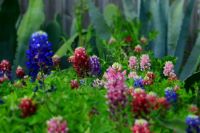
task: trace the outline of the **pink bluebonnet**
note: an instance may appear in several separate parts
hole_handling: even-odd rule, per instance
[[[28,60],[27,62],[27,66],[29,70],[29,74],[34,82],[39,72],[40,71],[41,71],[47,74],[50,73],[52,66],[53,66],[52,57],[53,56],[52,45],[48,40],[48,36],[45,32],[41,31],[39,31],[34,33],[33,33],[30,40],[29,47],[29,48],[26,53],[27,55]]]
[[[175,73],[174,72],[174,65],[171,61],[167,61],[166,63],[165,61],[165,64],[163,72],[164,76],[168,77],[170,80],[175,80],[177,78]]]
[[[197,105],[195,105],[193,104],[189,106],[189,112],[196,114],[198,114],[199,109],[198,109]]]
[[[94,76],[98,76],[101,72],[101,67],[99,59],[97,56],[94,55],[90,57],[89,60],[90,74]]]
[[[134,56],[130,56],[129,61],[129,68],[132,69],[137,69],[138,65],[137,67],[137,58]]]
[[[69,129],[68,130],[67,122],[60,116],[56,117],[54,117],[47,121],[47,132],[50,133],[68,133]]]
[[[175,90],[174,92],[174,89],[169,87],[165,89],[165,96],[168,102],[171,103],[176,103],[178,99],[178,94],[177,94]]]
[[[105,80],[105,86],[107,89],[107,97],[111,113],[114,115],[117,111],[126,106],[127,100],[126,94],[127,86],[125,84],[125,76],[126,72],[121,70],[121,65],[117,63],[115,63],[111,66],[113,67],[109,67],[104,75]]]
[[[145,38],[144,36],[140,38],[140,42],[143,44],[147,44],[148,41],[146,37]]]
[[[147,121],[143,119],[137,119],[135,122],[135,123],[132,129],[132,133],[150,133],[150,129],[149,125]]]
[[[199,116],[195,115],[188,115],[186,118],[186,122],[187,126],[188,126],[186,130],[187,132],[188,133],[200,133],[200,120]]]
[[[139,44],[135,46],[134,51],[134,52],[138,53],[142,52],[143,48],[142,50],[141,44],[140,46]]]
[[[141,70],[146,70],[150,69],[151,63],[149,62],[151,62],[148,54],[143,54],[140,59],[140,66]]]
[[[21,99],[19,106],[19,110],[20,109],[22,113],[22,117],[24,117],[24,118],[32,115],[36,113],[37,107],[36,105],[31,98],[25,98]]]

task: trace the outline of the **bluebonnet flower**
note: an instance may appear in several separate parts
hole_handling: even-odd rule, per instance
[[[27,66],[29,70],[29,74],[34,82],[34,80],[35,80],[39,71],[41,71],[47,74],[49,73],[53,65],[52,58],[53,54],[52,50],[52,46],[50,42],[49,44],[48,37],[48,36],[45,32],[41,31],[39,31],[34,33],[33,33],[30,40],[29,48],[26,53],[27,53],[28,63],[27,61]]]
[[[4,59],[4,61],[3,59],[0,63],[0,77],[2,80],[2,81],[7,79],[11,79],[11,65],[9,61]]]
[[[165,96],[168,102],[171,103],[175,103],[177,101],[178,97],[177,93],[173,90],[174,89],[169,87],[165,89]]]
[[[135,78],[134,79],[134,85],[132,85],[136,88],[140,88],[144,89],[143,80],[141,77],[137,77]]]
[[[89,59],[90,73],[94,76],[96,76],[100,74],[101,72],[101,66],[99,60],[100,59],[96,56],[94,55],[89,58]]]
[[[194,115],[188,115],[186,118],[186,124],[188,125],[187,129],[187,133],[200,133],[200,118],[198,116]]]

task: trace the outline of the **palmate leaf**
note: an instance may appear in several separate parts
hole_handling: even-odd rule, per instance
[[[43,0],[29,0],[29,3],[28,8],[24,16],[23,17],[18,29],[17,34],[17,49],[16,51],[14,64],[12,68],[13,74],[14,76],[14,72],[18,65],[25,67],[26,55],[26,51],[28,47],[28,42],[30,37],[32,33],[40,29],[40,27],[43,23],[45,19],[44,11],[44,7]]]
[[[107,40],[110,38],[111,34],[109,30],[109,26],[107,25],[103,16],[100,12],[96,7],[93,1],[92,0],[88,0],[88,9],[90,10],[88,10],[91,22],[92,26],[93,25],[97,35],[100,39]]]

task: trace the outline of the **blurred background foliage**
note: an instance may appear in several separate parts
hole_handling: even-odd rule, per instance
[[[154,41],[150,41],[149,49],[152,49],[156,57],[160,58],[164,56],[172,56],[177,57],[177,61],[175,69],[180,79],[184,80],[195,72],[199,70],[200,58],[199,14],[200,6],[199,0],[127,0],[74,0],[76,1],[68,0],[0,0],[0,60],[7,59],[11,61],[13,65],[13,73],[18,65],[25,67],[26,55],[26,51],[31,33],[38,30],[44,30],[49,34],[49,38],[53,45],[54,52],[61,57],[65,57],[69,55],[76,46],[83,46],[92,51],[93,51],[102,58],[110,52],[106,50],[104,43],[109,40],[111,36],[120,37],[115,34],[124,34],[123,36],[129,35],[138,40],[142,35],[150,39],[155,37]],[[122,33],[123,26],[129,26],[131,30]],[[67,64],[66,63],[66,58],[63,58],[63,62],[66,68]],[[128,22],[123,24],[125,20]]]

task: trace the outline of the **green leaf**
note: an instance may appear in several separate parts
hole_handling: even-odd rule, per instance
[[[185,45],[187,44],[187,38],[189,34],[189,28],[191,20],[193,8],[195,3],[195,0],[189,0],[189,1],[185,9],[186,9],[185,12],[182,25],[181,27],[181,31],[179,36],[178,43],[176,48],[175,55],[178,59],[176,64],[175,67],[176,74],[179,75],[180,73],[180,71],[182,63],[184,56]]]
[[[120,13],[119,9],[116,5],[112,4],[108,4],[104,9],[104,10],[103,14],[106,22],[110,27],[112,25],[115,17],[118,16],[119,12]]]
[[[178,38],[180,34],[182,21],[183,21],[184,11],[183,7],[184,5],[184,1],[182,0],[175,0],[172,4],[169,11],[170,11],[168,23],[169,23],[168,28],[169,29],[168,34],[168,55],[174,56],[172,55],[174,55],[177,44]]]
[[[15,59],[13,69],[13,74],[14,76],[14,72],[18,65],[25,67],[26,55],[26,51],[28,47],[28,42],[30,37],[32,33],[40,29],[40,27],[43,23],[45,19],[44,10],[43,0],[29,0],[29,3],[27,11],[22,19],[21,23],[20,24],[19,28],[17,32],[17,50],[15,55]]]
[[[200,61],[200,51],[199,53],[200,49],[200,34],[199,34],[195,44],[188,59],[187,60],[186,64],[184,66],[182,71],[180,75],[180,79],[183,80],[189,75],[193,75],[192,74],[196,69]]]
[[[96,32],[96,33],[100,39],[107,40],[110,38],[111,34],[109,30],[109,28],[105,21],[103,16],[100,12],[96,7],[92,1],[93,0],[88,0],[88,2],[89,14],[92,25],[93,25]]]
[[[74,41],[78,36],[78,34],[76,34],[71,37],[66,41],[65,42],[58,50],[55,55],[59,55],[57,56],[62,57],[69,51],[71,53],[73,53],[72,47],[71,46]]]

